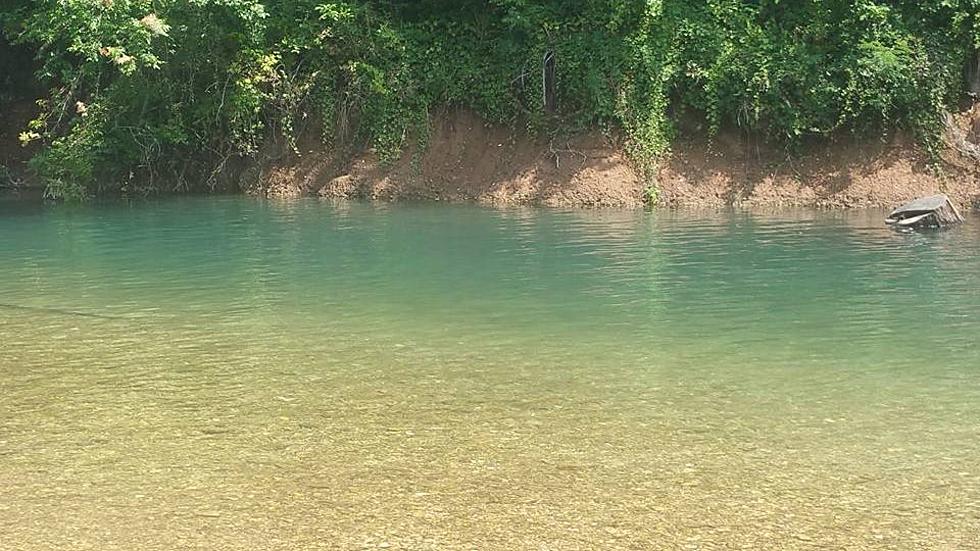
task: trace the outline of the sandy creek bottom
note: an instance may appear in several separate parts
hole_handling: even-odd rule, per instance
[[[937,235],[896,234],[881,226],[881,212],[659,213],[358,204],[225,198],[75,207],[0,207],[0,549],[976,549],[980,542],[980,220]]]

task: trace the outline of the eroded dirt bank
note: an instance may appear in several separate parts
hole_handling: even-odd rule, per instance
[[[410,148],[400,159],[385,168],[371,152],[341,160],[307,143],[301,156],[290,155],[262,169],[249,188],[252,193],[271,196],[313,195],[384,200],[417,199],[477,202],[495,204],[540,204],[552,206],[609,206],[635,208],[650,200],[647,191],[652,183],[658,188],[657,203],[666,206],[783,206],[852,207],[892,206],[914,197],[943,191],[965,206],[980,204],[980,157],[970,156],[969,145],[980,142],[980,105],[953,118],[954,131],[938,165],[928,163],[928,156],[910,140],[900,135],[878,142],[842,142],[812,147],[797,157],[737,135],[723,135],[713,139],[679,139],[651,182],[639,176],[615,141],[596,132],[561,141],[534,138],[483,122],[480,118],[466,111],[452,111],[433,117],[430,140],[424,149]]]
[[[486,203],[637,207],[642,205],[643,183],[618,147],[600,134],[580,135],[566,141],[535,140],[526,134],[487,124],[477,116],[463,110],[433,117],[430,136],[424,148],[412,147],[391,166],[383,167],[375,155],[369,152],[340,162],[330,154],[306,147],[302,156],[291,156],[263,171],[255,192],[272,196],[311,195],[389,200],[420,199],[481,202]]]

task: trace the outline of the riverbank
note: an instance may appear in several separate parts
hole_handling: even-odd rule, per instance
[[[453,111],[433,117],[430,137],[425,148],[410,148],[395,162],[384,168],[371,151],[341,160],[306,143],[302,155],[290,155],[263,168],[247,192],[277,197],[310,195],[381,200],[416,200],[471,201],[490,204],[533,204],[586,207],[599,206],[638,208],[650,202],[671,207],[774,206],[800,206],[833,208],[893,206],[914,197],[946,192],[966,207],[980,202],[980,163],[948,143],[939,161],[930,163],[928,153],[903,134],[876,141],[852,139],[810,146],[798,156],[730,132],[713,138],[680,136],[650,182],[639,175],[615,138],[592,132],[559,141],[533,138],[527,134],[492,125],[465,111]],[[975,144],[980,133],[980,105],[953,118],[961,138]]]
[[[855,139],[812,144],[796,155],[731,131],[709,139],[696,130],[682,131],[651,180],[643,178],[624,153],[621,140],[596,131],[550,140],[487,122],[466,110],[446,111],[431,118],[428,142],[410,146],[397,161],[384,166],[372,150],[340,156],[320,144],[318,137],[299,140],[299,153],[269,153],[273,146],[230,179],[246,194],[271,197],[314,196],[385,201],[424,200],[504,205],[639,208],[649,205],[683,208],[736,206],[846,208],[891,207],[918,196],[945,192],[965,208],[980,206],[980,157],[969,154],[980,150],[980,103],[952,117],[940,160],[931,162],[928,154],[911,139],[898,133],[882,140]],[[23,128],[33,111],[22,105],[9,109],[11,124],[2,129],[3,192],[38,194],[41,185],[32,178],[25,165],[33,152],[17,145],[15,127]]]

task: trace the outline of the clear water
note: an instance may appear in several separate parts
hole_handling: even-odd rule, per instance
[[[0,549],[737,549],[978,549],[980,537],[980,219],[943,234],[899,234],[882,227],[882,212],[657,213],[362,204],[211,198],[81,207],[0,204]]]

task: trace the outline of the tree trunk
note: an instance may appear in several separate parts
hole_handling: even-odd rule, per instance
[[[975,49],[968,63],[966,72],[968,91],[976,96],[980,96],[980,50]]]
[[[552,51],[547,51],[544,56],[542,66],[543,107],[546,113],[551,114],[555,113],[557,106],[556,73],[556,54]]]

